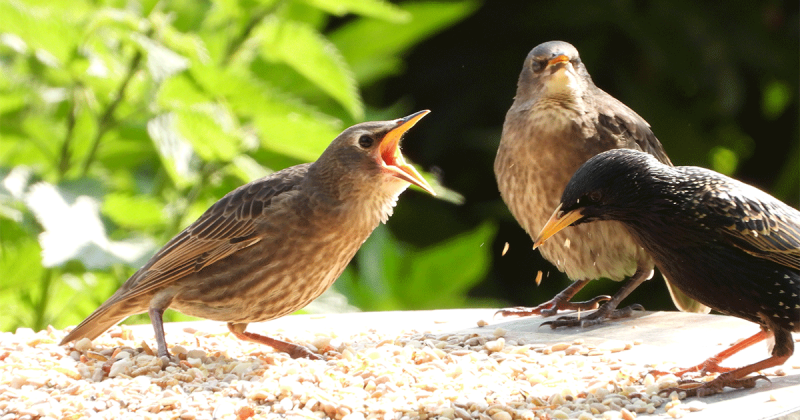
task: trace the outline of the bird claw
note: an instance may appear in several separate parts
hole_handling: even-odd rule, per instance
[[[673,391],[678,392],[685,392],[687,397],[703,397],[713,395],[721,392],[726,387],[741,389],[747,389],[754,388],[758,380],[762,379],[772,383],[765,375],[750,376],[743,378],[731,378],[723,374],[711,381],[707,382],[699,382],[691,380],[681,381],[678,387],[669,388],[659,391],[660,396],[669,396]],[[684,387],[680,385],[697,385],[692,387]]]
[[[681,378],[687,374],[696,374],[695,377],[702,377],[714,373],[726,373],[735,370],[735,368],[719,366],[720,360],[715,356],[697,365],[686,368],[677,368],[679,369],[668,372],[655,370],[648,372],[655,377],[665,376],[670,374],[675,376]]]
[[[544,317],[554,316],[558,311],[570,310],[579,311],[585,311],[597,309],[603,303],[611,299],[609,295],[601,295],[587,301],[579,302],[559,301],[555,299],[545,302],[535,307],[519,307],[507,308],[499,310],[494,314],[494,317],[500,316],[505,317],[512,316],[521,317],[535,315],[540,315]]]
[[[634,304],[627,307],[608,312],[601,309],[588,315],[581,317],[567,316],[561,317],[555,320],[542,323],[539,327],[547,325],[554,329],[561,327],[575,327],[579,326],[583,328],[601,324],[607,319],[616,319],[630,317],[636,311],[643,311],[644,307],[639,304]]]
[[[286,350],[286,353],[293,359],[306,358],[312,360],[325,360],[323,356],[313,353],[305,347],[296,344],[296,347],[290,350]]]

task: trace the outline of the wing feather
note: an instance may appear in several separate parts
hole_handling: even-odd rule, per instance
[[[603,92],[603,103],[598,105],[599,112],[598,119],[600,125],[603,130],[597,130],[600,135],[610,135],[616,139],[619,148],[629,148],[646,152],[654,156],[662,163],[672,166],[671,162],[659,141],[654,134],[649,124],[639,115],[620,101]]]
[[[297,188],[306,174],[309,164],[302,164],[283,170],[240,187],[226,195],[211,207],[196,221],[181,232],[152,257],[150,261],[128,280],[115,300],[123,300],[146,294],[167,286],[178,279],[199,271],[219,261],[241,249],[249,247],[261,241],[255,222],[269,207],[274,198]]]
[[[733,244],[751,255],[771,261],[800,271],[800,212],[756,188],[709,171],[704,171],[714,175],[717,181],[707,187],[702,200],[715,215],[727,220],[721,231]]]

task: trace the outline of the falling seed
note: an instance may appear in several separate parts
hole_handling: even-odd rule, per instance
[[[509,248],[509,243],[507,242],[505,242],[504,247],[502,251],[501,257],[502,256],[504,256],[507,252]]]
[[[541,270],[540,271],[539,270],[535,279],[535,281],[537,286],[540,285],[542,278],[543,274]]]
[[[571,243],[569,238],[567,238],[566,240],[565,238],[564,247],[566,248],[570,248],[570,245]]]

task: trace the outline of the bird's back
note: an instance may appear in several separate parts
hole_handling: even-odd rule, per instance
[[[685,294],[720,312],[740,317],[766,326],[764,316],[773,324],[798,332],[800,325],[800,212],[758,189],[705,168],[691,167],[668,167],[651,160],[643,160],[649,168],[647,177],[640,178],[620,177],[627,184],[617,185],[616,189],[628,189],[647,199],[638,203],[624,219],[626,226],[640,245],[646,249],[665,276]]]

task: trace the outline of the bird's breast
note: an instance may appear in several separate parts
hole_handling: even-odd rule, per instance
[[[558,205],[562,192],[576,170],[593,155],[586,146],[587,136],[594,125],[590,114],[582,113],[574,107],[551,101],[539,101],[528,109],[516,110],[512,107],[507,116],[499,149],[495,162],[495,173],[501,195],[515,218],[531,236],[537,235]],[[634,273],[637,261],[641,256],[641,249],[635,245],[622,226],[615,222],[598,222],[565,229],[539,248],[543,256],[573,279],[597,278],[604,277],[620,280]]]

